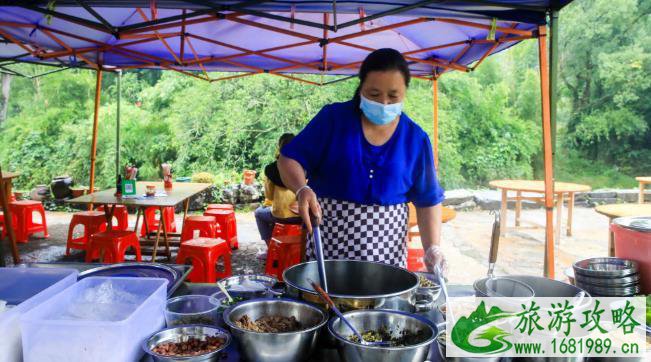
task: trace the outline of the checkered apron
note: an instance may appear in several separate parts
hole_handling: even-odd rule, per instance
[[[322,209],[323,219],[320,227],[325,259],[345,259],[380,262],[406,268],[406,240],[408,220],[408,208],[406,204],[399,204],[386,206],[376,205],[367,205],[325,198],[318,199]],[[313,240],[309,237],[306,248],[306,260],[315,260]]]

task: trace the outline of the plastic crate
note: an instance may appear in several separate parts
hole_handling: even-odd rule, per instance
[[[82,280],[24,315],[21,320],[24,362],[93,361],[114,362],[138,361],[144,353],[140,345],[148,336],[165,326],[164,314],[167,280],[158,278],[90,277]],[[99,290],[104,291],[100,296]]]
[[[59,268],[54,269],[16,267],[18,268],[0,268],[0,299],[5,301],[14,307],[0,314],[0,362],[17,362],[22,361],[22,354],[20,316],[24,313],[55,295],[76,282],[78,270]]]

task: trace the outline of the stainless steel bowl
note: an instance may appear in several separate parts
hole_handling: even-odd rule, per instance
[[[521,275],[509,275],[508,278],[514,279],[525,283],[533,289],[536,297],[573,297],[584,290],[578,287],[566,283],[551,279],[542,277]],[[483,297],[487,297],[486,282],[489,278],[483,278],[475,281],[473,285],[476,296]],[[589,298],[589,294],[585,297]]]
[[[588,277],[581,274],[577,274],[575,280],[576,278],[576,284],[583,285],[590,285],[607,288],[614,287],[628,287],[637,285],[640,281],[640,278],[638,274],[634,274],[629,276],[617,278],[612,278]]]
[[[272,295],[271,289],[278,281],[275,277],[259,274],[247,274],[245,275],[237,275],[226,278],[219,281],[228,291],[231,296],[237,296],[246,299],[251,299],[268,297]],[[232,287],[236,285],[240,285],[246,281],[256,282],[265,286],[265,290],[251,291],[240,291],[232,290]]]
[[[583,310],[591,305],[592,299],[590,292],[579,287],[555,280],[537,276],[509,275],[508,278],[518,280],[530,286],[534,291],[536,297],[561,297],[572,298],[577,297],[574,301],[575,311]],[[475,291],[475,295],[479,297],[488,297],[486,287],[486,282],[489,278],[484,278],[475,281],[473,285]],[[509,302],[505,299],[507,303]]]
[[[221,352],[228,347],[231,341],[231,337],[229,333],[222,329],[213,326],[201,325],[184,325],[165,329],[154,334],[144,341],[142,346],[145,352],[155,361],[169,362],[180,361],[192,362],[205,361],[219,361]],[[165,356],[154,353],[152,349],[160,343],[171,342],[181,342],[186,341],[191,337],[202,339],[208,336],[218,336],[224,338],[225,342],[223,346],[217,350],[202,355],[181,357],[179,356]]]
[[[638,264],[634,261],[613,257],[605,257],[601,258],[590,258],[573,263],[573,268],[576,274],[581,274],[590,277],[604,277],[615,278],[627,276],[634,274],[638,271]]]
[[[359,362],[363,361],[384,362],[394,361],[409,362],[421,362],[426,360],[431,345],[435,340],[437,333],[437,327],[426,319],[420,316],[399,311],[383,310],[359,310],[343,313],[347,320],[360,332],[382,328],[388,328],[392,334],[399,334],[402,330],[417,331],[424,331],[423,341],[414,345],[398,347],[389,347],[369,346],[353,342],[346,338],[353,333],[338,317],[332,318],[328,324],[328,331],[336,340],[340,357],[346,362]]]
[[[419,284],[418,277],[413,273],[405,269],[381,263],[350,260],[325,260],[325,266],[327,279],[329,287],[328,293],[339,309],[343,311],[362,309],[389,309],[413,312],[414,295]],[[315,261],[295,265],[284,271],[283,278],[287,286],[286,295],[320,305],[324,305],[321,299],[308,282],[308,278],[317,281],[319,280],[316,262]]]
[[[417,289],[418,293],[426,293],[432,295],[433,299],[437,300],[441,292],[441,286],[439,285],[438,278],[435,274],[431,273],[419,272],[414,272],[419,278],[419,285]],[[426,279],[435,285],[431,287],[425,287],[421,285],[420,280],[420,276]]]
[[[284,298],[277,299],[267,298],[265,299],[256,299],[242,302],[226,310],[223,315],[224,321],[230,328],[233,336],[239,341],[243,355],[250,361],[282,362],[306,361],[314,350],[320,329],[327,323],[327,316],[325,312],[318,308],[304,302]],[[288,317],[294,316],[305,329],[299,331],[282,333],[263,333],[246,330],[236,326],[234,322],[247,314],[253,321],[263,316],[276,315]]]
[[[587,291],[596,296],[607,297],[631,297],[639,294],[640,290],[640,286],[636,285],[629,287],[600,287],[589,285],[579,283],[579,286],[583,288]]]

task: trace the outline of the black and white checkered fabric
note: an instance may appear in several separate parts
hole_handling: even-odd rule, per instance
[[[345,259],[380,262],[406,268],[406,239],[408,219],[408,208],[406,204],[401,204],[385,206],[377,205],[366,205],[324,198],[319,200],[322,209],[323,221],[320,229],[325,259]],[[307,260],[315,260],[313,240],[309,237],[306,248]]]

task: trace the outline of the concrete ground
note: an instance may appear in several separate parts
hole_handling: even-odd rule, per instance
[[[486,275],[490,237],[493,217],[488,211],[458,212],[457,217],[443,226],[442,239],[443,249],[448,261],[450,282],[468,284]],[[545,217],[542,209],[522,211],[522,227],[514,228],[514,214],[511,210],[508,215],[508,228],[506,233],[501,239],[496,270],[496,274],[519,274],[542,275],[543,268],[544,232],[543,228]],[[556,279],[565,280],[563,271],[575,261],[584,258],[607,255],[607,237],[608,223],[607,218],[598,214],[591,208],[575,208],[573,232],[573,237],[563,235],[556,248]],[[83,261],[83,253],[74,250],[70,256],[65,257],[65,247],[68,227],[72,214],[61,212],[47,212],[47,218],[50,236],[47,240],[40,238],[38,234],[30,239],[27,244],[19,244],[22,262]],[[263,272],[264,267],[263,262],[255,257],[258,250],[265,250],[266,246],[260,239],[252,212],[237,212],[239,250],[234,251],[232,261],[234,274]],[[9,255],[8,243],[5,241],[3,246]],[[143,256],[144,260],[151,260],[148,252]],[[131,227],[135,222],[135,216],[131,215]],[[177,223],[181,223],[181,217],[177,214]],[[165,262],[165,258],[157,258],[158,261]],[[11,260],[7,257],[7,263],[11,265]]]

